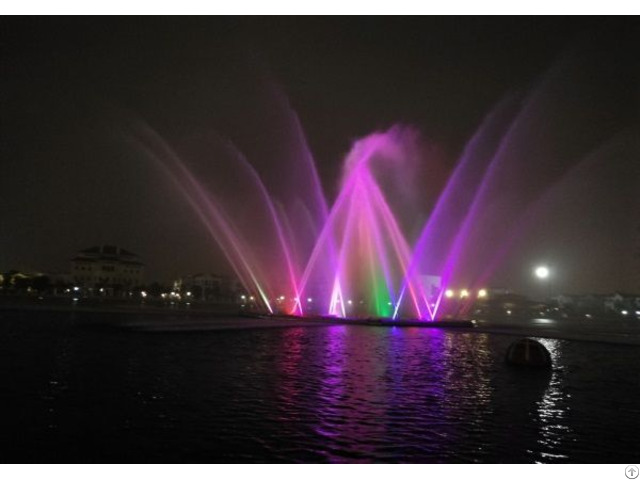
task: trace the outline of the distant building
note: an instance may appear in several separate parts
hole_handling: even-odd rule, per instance
[[[191,275],[185,276],[174,282],[174,290],[182,292],[182,295],[191,296],[194,300],[198,300],[208,302],[221,302],[234,301],[238,288],[237,283],[228,276],[206,273],[199,273]]]
[[[129,290],[142,284],[144,266],[138,255],[121,248],[114,246],[105,245],[88,248],[80,251],[71,261],[71,277],[75,285],[91,289],[103,289],[103,292],[112,294],[116,292]]]
[[[604,304],[606,310],[618,313],[640,310],[640,295],[616,292],[606,298]]]
[[[640,295],[616,292],[612,294],[591,294],[569,295],[559,295],[553,298],[558,306],[564,310],[576,313],[593,314],[603,314],[634,315],[638,316],[640,311]]]
[[[572,295],[558,295],[552,298],[557,306],[565,310],[579,313],[600,314],[604,313],[607,308],[608,295],[596,294],[574,294]]]

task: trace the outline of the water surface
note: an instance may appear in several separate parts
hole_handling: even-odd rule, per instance
[[[302,327],[178,333],[99,331],[80,327],[92,319],[91,314],[0,312],[0,360],[2,445],[0,457],[3,462],[549,462],[637,463],[638,428],[640,424],[640,382],[637,369],[640,350],[637,346],[563,340],[542,340],[551,352],[556,366],[550,375],[521,371],[504,365],[503,356],[514,336],[418,328],[355,326]]]

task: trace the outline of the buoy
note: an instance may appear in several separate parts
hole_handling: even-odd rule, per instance
[[[541,368],[551,368],[552,364],[551,356],[548,350],[539,342],[533,339],[525,338],[512,343],[508,348],[505,360],[507,364],[511,365]]]

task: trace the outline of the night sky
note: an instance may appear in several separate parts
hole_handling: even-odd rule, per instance
[[[129,119],[143,119],[179,150],[188,150],[190,139],[212,131],[238,145],[253,161],[276,165],[279,153],[277,122],[272,122],[272,91],[283,93],[299,116],[328,196],[335,195],[342,160],[355,139],[397,123],[414,126],[437,149],[444,169],[449,172],[482,120],[507,96],[525,96],[556,71],[576,87],[577,97],[549,104],[550,121],[559,118],[557,157],[573,167],[591,154],[598,157],[575,168],[558,168],[556,189],[544,197],[552,213],[511,256],[522,254],[522,261],[498,273],[499,282],[527,290],[531,262],[543,260],[559,266],[558,289],[565,291],[640,291],[640,186],[639,175],[640,23],[637,19],[559,18],[157,18],[1,18],[0,25],[0,270],[63,272],[77,250],[99,244],[116,244],[139,254],[146,265],[146,279],[170,280],[185,273],[229,271],[227,264],[194,213],[160,171],[127,142]],[[587,184],[595,199],[591,205],[575,201],[564,210],[557,207],[564,195],[579,197],[577,187]],[[578,217],[576,227],[563,230],[558,226]],[[533,131],[530,142],[540,142]]]

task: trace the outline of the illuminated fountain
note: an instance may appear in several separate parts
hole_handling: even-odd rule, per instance
[[[465,148],[452,173],[439,182],[437,178],[417,184],[434,160],[422,147],[418,134],[410,128],[396,127],[370,135],[356,142],[345,159],[338,191],[332,203],[327,200],[297,117],[284,100],[279,98],[280,130],[286,132],[281,164],[267,167],[252,163],[238,148],[218,138],[208,138],[215,164],[201,173],[189,165],[157,134],[145,124],[136,125],[136,144],[165,170],[180,189],[223,252],[245,290],[245,302],[265,312],[298,315],[328,315],[340,317],[405,318],[432,321],[442,316],[444,306],[453,295],[452,287],[459,286],[455,311],[450,308],[447,313],[466,313],[475,300],[488,297],[485,288],[496,268],[523,230],[523,217],[535,207],[542,194],[610,133],[604,130],[583,148],[570,152],[566,141],[555,133],[569,123],[579,134],[598,118],[584,119],[581,111],[556,107],[570,94],[581,95],[578,87],[563,78],[569,68],[563,65],[549,73],[528,96],[507,98],[488,115]],[[531,144],[531,132],[535,132],[540,140]],[[559,161],[563,147],[567,162]]]
[[[433,293],[426,288],[421,275],[408,273],[412,258],[411,247],[387,198],[380,181],[376,180],[377,167],[395,172],[399,188],[411,182],[407,159],[414,156],[415,131],[394,127],[387,132],[373,134],[357,142],[345,162],[340,191],[332,206],[328,209],[311,157],[306,154],[295,170],[298,176],[290,175],[294,186],[289,191],[281,178],[275,194],[269,187],[268,183],[237,149],[227,143],[221,146],[232,166],[222,179],[208,181],[206,188],[201,175],[194,174],[157,134],[147,127],[138,126],[146,142],[138,145],[160,162],[180,188],[224,253],[246,291],[245,300],[271,313],[329,315],[343,317],[395,317],[401,312],[407,317],[434,320],[436,312],[433,308]],[[237,195],[226,188],[247,193],[241,202],[237,202]],[[299,189],[301,173],[305,188]]]

